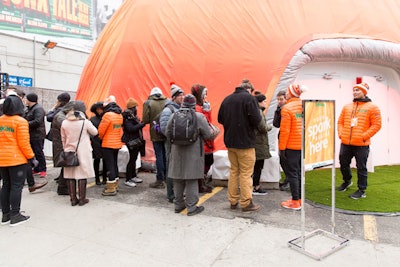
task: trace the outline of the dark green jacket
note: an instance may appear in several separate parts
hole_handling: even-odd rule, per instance
[[[261,109],[260,108],[260,113],[262,117],[262,118],[255,132],[256,137],[255,138],[255,142],[256,160],[266,159],[271,157],[271,155],[269,149],[268,132],[272,127],[267,125],[265,117]]]

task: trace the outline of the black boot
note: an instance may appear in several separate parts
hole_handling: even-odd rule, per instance
[[[69,195],[68,186],[66,180],[63,175],[63,168],[61,168],[60,176],[59,177],[57,191],[58,195]]]
[[[210,193],[212,192],[212,188],[206,185],[205,182],[204,178],[202,179],[198,179],[199,194],[200,193]]]
[[[96,175],[95,180],[96,185],[101,185],[100,177],[98,175],[97,177]]]
[[[86,198],[86,193],[87,179],[80,179],[79,181],[78,179],[79,193],[79,206],[82,206],[88,203],[89,201],[90,200]]]
[[[72,206],[76,206],[78,204],[78,200],[76,194],[76,180],[74,179],[65,179],[68,186],[71,204]]]

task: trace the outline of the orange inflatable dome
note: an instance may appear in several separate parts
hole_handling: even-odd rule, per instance
[[[311,0],[296,1],[288,0],[275,1],[255,0],[246,1],[238,0],[202,0],[182,1],[137,0],[124,1],[100,35],[83,71],[76,98],[85,101],[88,106],[111,95],[115,96],[119,105],[124,109],[127,98],[132,97],[139,101],[139,115],[141,116],[142,104],[148,97],[151,89],[156,86],[162,89],[165,96],[170,97],[170,82],[173,81],[188,93],[192,84],[199,83],[206,85],[213,112],[213,119],[215,123],[219,106],[225,96],[233,92],[235,87],[245,78],[249,79],[258,91],[265,93],[269,102],[272,100],[286,69],[296,52],[306,44],[316,40],[339,39],[357,39],[378,40],[396,44],[400,42],[400,33],[398,29],[400,22],[400,6],[396,1],[374,0],[323,1]],[[216,140],[217,149],[224,149],[222,133]]]

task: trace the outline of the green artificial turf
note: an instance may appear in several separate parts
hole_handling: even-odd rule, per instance
[[[353,177],[353,185],[344,192],[335,191],[336,200],[335,204],[336,208],[353,211],[383,212],[385,213],[400,212],[400,166],[383,166],[375,167],[374,173],[368,173],[368,187],[366,192],[367,197],[356,200],[349,198],[349,195],[357,190],[357,178],[356,169],[352,169]],[[305,177],[306,181],[305,194],[306,199],[316,203],[322,204],[330,207],[332,203],[332,194],[331,190],[332,178],[332,171],[329,167],[328,169],[319,169],[305,172]],[[343,182],[340,169],[336,169],[336,188]]]

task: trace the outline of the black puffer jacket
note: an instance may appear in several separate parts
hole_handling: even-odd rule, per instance
[[[142,129],[145,125],[143,122],[142,124],[137,116],[137,114],[136,107],[130,109],[126,109],[122,114],[123,118],[123,131],[122,142],[126,143],[127,142],[134,139],[144,135],[142,133]]]

